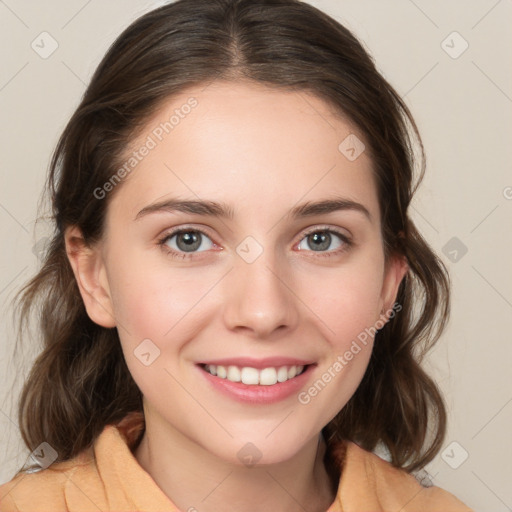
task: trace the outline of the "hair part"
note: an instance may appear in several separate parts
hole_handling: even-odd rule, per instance
[[[61,136],[52,157],[46,188],[51,201],[54,232],[39,272],[17,293],[20,333],[36,306],[43,346],[25,382],[20,399],[18,418],[22,437],[30,451],[46,440],[59,454],[57,461],[69,460],[91,445],[107,424],[119,422],[129,412],[142,410],[142,395],[131,376],[123,356],[117,331],[99,326],[89,319],[65,251],[64,232],[69,225],[79,227],[88,245],[101,239],[109,200],[122,183],[103,199],[94,197],[94,190],[104,185],[117,171],[135,137],[164,102],[193,86],[220,80],[253,82],[290,91],[309,92],[322,99],[353,124],[363,136],[377,183],[386,263],[392,255],[405,257],[410,269],[401,282],[396,301],[403,309],[377,332],[371,359],[361,384],[347,404],[322,431],[330,449],[344,440],[352,440],[371,452],[380,442],[389,450],[392,464],[411,472],[430,462],[441,449],[446,427],[446,409],[436,383],[422,370],[421,359],[441,335],[449,314],[449,277],[446,269],[407,215],[408,207],[425,171],[424,149],[411,112],[390,84],[380,75],[368,53],[350,31],[315,7],[297,0],[180,0],[149,12],[132,23],[109,48]],[[334,481],[337,469],[332,459],[327,459]],[[414,169],[419,163],[419,176],[414,186]],[[419,149],[418,161],[414,156],[414,141]]]

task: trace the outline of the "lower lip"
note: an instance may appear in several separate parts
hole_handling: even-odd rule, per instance
[[[269,404],[281,401],[299,392],[306,382],[315,365],[311,364],[298,376],[284,382],[279,382],[273,385],[247,385],[240,382],[234,382],[212,375],[198,365],[199,372],[204,375],[208,382],[218,390],[231,398],[244,403]]]

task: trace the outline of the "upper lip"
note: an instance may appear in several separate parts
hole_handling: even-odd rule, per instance
[[[294,365],[303,366],[314,364],[314,361],[300,359],[281,356],[270,357],[259,359],[249,357],[229,358],[211,360],[198,362],[198,364],[218,365],[225,366],[250,367],[260,369],[271,367],[294,366]]]

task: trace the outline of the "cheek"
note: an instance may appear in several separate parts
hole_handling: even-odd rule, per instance
[[[351,341],[374,326],[380,315],[380,306],[383,278],[383,262],[374,257],[357,257],[351,262],[336,268],[322,269],[311,273],[302,280],[300,295],[304,302],[315,314],[318,326],[323,325],[322,331],[325,337],[337,351],[344,350],[346,346],[350,346]]]
[[[113,268],[109,275],[109,279],[111,283],[110,290],[115,317],[126,338],[130,338],[132,343],[140,343],[141,339],[147,338],[161,340],[189,313],[205,294],[210,286],[211,279],[205,279],[186,271],[170,270],[168,266],[163,268],[148,265],[147,258],[119,259],[120,263]]]
[[[156,398],[161,390],[169,390],[172,385],[172,380],[164,370],[173,367],[179,359],[179,354],[191,334],[191,322],[197,318],[202,306],[200,300],[212,285],[212,278],[201,279],[188,272],[175,270],[148,265],[147,259],[126,258],[110,272],[109,278],[113,284],[110,289],[121,345],[129,370],[140,389],[145,395],[150,396],[156,391]]]
[[[365,373],[371,356],[376,329],[376,324],[380,314],[379,302],[382,286],[382,273],[378,264],[355,265],[334,270],[329,279],[316,279],[311,275],[309,284],[322,284],[321,290],[306,286],[303,290],[310,289],[305,301],[315,305],[310,308],[315,313],[312,317],[316,329],[323,333],[325,351],[318,377],[309,388],[303,390],[298,398],[301,404],[323,411],[321,421],[325,424],[329,421],[346,405],[357,389]]]

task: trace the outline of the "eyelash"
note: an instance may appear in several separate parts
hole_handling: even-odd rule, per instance
[[[173,258],[186,259],[192,258],[198,252],[180,253],[166,246],[166,242],[174,236],[178,234],[193,232],[195,233],[199,233],[211,239],[211,238],[203,229],[192,228],[180,228],[165,234],[163,237],[158,240],[157,244],[163,248],[169,256]],[[300,241],[301,241],[308,236],[317,233],[333,233],[339,237],[344,242],[343,248],[332,251],[320,251],[317,253],[317,257],[331,257],[336,256],[348,251],[353,245],[352,240],[346,235],[335,229],[326,227],[324,228],[316,228],[305,233]],[[317,251],[309,251],[313,253]]]

